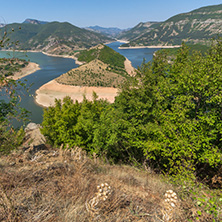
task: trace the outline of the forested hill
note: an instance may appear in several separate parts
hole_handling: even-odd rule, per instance
[[[86,63],[77,68],[73,69],[66,73],[56,79],[56,81],[62,84],[80,86],[91,86],[114,87],[119,87],[129,76],[125,68],[125,57],[115,51],[109,47],[105,45],[99,44],[98,46],[90,48],[90,49],[82,51],[76,55],[79,61]]]
[[[186,13],[179,14],[174,16],[163,22],[155,23],[151,22],[143,23],[138,24],[137,26],[130,30],[121,34],[118,38],[129,40],[131,43],[123,45],[126,46],[133,46],[164,45],[179,45],[183,41],[194,44],[195,43],[208,44],[209,40],[218,35],[222,35],[222,4],[218,5],[205,7]]]
[[[51,22],[44,24],[38,24],[24,23],[20,24],[16,23],[10,24],[0,30],[0,35],[3,36],[5,32],[7,32],[7,36],[10,40],[10,42],[14,42],[18,41],[17,48],[25,50],[38,50],[50,53],[59,54],[68,54],[74,50],[85,49],[111,40],[112,39],[101,34],[86,30],[75,26],[67,22],[62,23],[58,22]]]

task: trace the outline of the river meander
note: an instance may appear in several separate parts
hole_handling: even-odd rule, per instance
[[[20,80],[25,81],[27,85],[31,85],[29,93],[22,93],[22,97],[21,106],[29,111],[30,111],[30,121],[37,123],[41,123],[42,121],[43,108],[37,105],[34,100],[35,92],[39,87],[64,73],[65,73],[71,69],[78,67],[78,66],[73,59],[58,57],[47,56],[39,52],[29,52],[25,53],[21,52],[6,52],[0,51],[0,58],[7,57],[12,57],[12,56],[29,60],[32,62],[38,63],[41,69],[32,74],[25,77]],[[112,48],[129,59],[132,63],[132,65],[136,68],[142,64],[144,58],[146,62],[151,60],[154,52],[159,49],[150,49],[146,48],[142,49],[117,49],[122,44],[119,42],[114,42],[107,45]],[[22,124],[16,124],[17,126]]]

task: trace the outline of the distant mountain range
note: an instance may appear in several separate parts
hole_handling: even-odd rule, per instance
[[[139,46],[162,45],[179,45],[183,41],[193,44],[199,43],[200,44],[208,44],[212,38],[222,34],[222,4],[218,5],[210,6],[201,8],[190,12],[176,15],[163,22],[152,22],[140,23],[136,26],[128,31],[121,33],[117,38],[127,40],[130,42],[127,44],[122,45],[124,46]]]
[[[0,35],[3,35],[4,32],[7,31],[10,42],[14,42],[18,41],[17,49],[28,50],[35,50],[42,51],[54,54],[68,54],[72,53],[76,50],[79,50],[89,48],[93,46],[113,40],[113,39],[99,33],[97,33],[77,27],[67,22],[59,23],[61,22],[43,22],[36,20],[31,19],[27,19],[24,23],[15,23],[7,25],[5,27],[0,29]]]
[[[85,29],[92,31],[94,31],[108,36],[112,38],[115,38],[121,34],[119,33],[123,33],[121,32],[126,31],[130,29],[122,29],[114,27],[106,28],[98,26],[90,26],[85,28]]]
[[[85,28],[79,28],[67,22],[51,22],[41,21],[34,19],[27,19],[22,23],[15,23],[4,26],[4,24],[0,25],[0,35],[3,36],[3,34],[6,30],[10,42],[19,42],[16,49],[31,50],[35,50],[42,51],[54,54],[71,54],[79,50],[86,49],[99,44],[120,39],[129,41],[130,42],[121,46],[141,46],[164,45],[180,45],[184,41],[191,44],[201,44],[208,45],[211,39],[218,36],[222,36],[222,4],[219,5],[209,6],[194,10],[190,12],[176,15],[163,22],[150,22],[140,23],[136,26],[128,30],[124,30],[117,28],[106,28],[98,26],[92,26]]]
[[[41,21],[34,19],[26,19],[23,23],[27,24],[25,23],[34,24],[45,24],[49,23],[45,21]]]

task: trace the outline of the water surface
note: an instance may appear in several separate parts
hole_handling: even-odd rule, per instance
[[[151,61],[153,57],[153,53],[158,50],[160,49],[156,48],[148,48],[130,49],[118,49],[119,46],[123,44],[124,43],[118,42],[114,42],[107,45],[119,53],[123,55],[131,61],[133,67],[138,68],[138,65],[139,67],[145,58],[145,62],[147,62]]]
[[[42,121],[43,108],[36,104],[34,100],[35,91],[44,84],[56,78],[62,74],[65,73],[71,69],[78,67],[78,66],[73,59],[57,57],[47,56],[39,52],[38,53],[30,52],[25,53],[21,52],[6,52],[0,51],[0,58],[6,57],[10,58],[11,57],[17,57],[23,59],[29,60],[32,62],[38,63],[41,69],[30,75],[24,77],[20,80],[22,81],[26,80],[27,85],[31,85],[29,93],[25,92],[21,93],[22,97],[21,106],[29,111],[30,111],[30,121],[37,123],[41,123]],[[133,67],[137,68],[143,62],[144,58],[146,62],[152,60],[153,54],[157,49],[150,49],[146,48],[142,49],[117,49],[123,43],[117,42],[114,42],[107,45],[112,48],[116,51],[128,58],[132,63]],[[22,123],[17,123],[14,125],[18,126],[22,125]]]
[[[0,57],[17,57],[23,59],[29,60],[32,62],[38,63],[41,69],[32,74],[28,75],[20,80],[24,82],[29,86],[31,85],[29,93],[22,91],[21,94],[21,107],[27,109],[30,113],[30,121],[37,123],[41,123],[42,121],[43,108],[36,104],[34,100],[35,91],[44,84],[54,79],[73,68],[78,67],[73,59],[57,57],[47,56],[41,53],[34,53],[29,52],[25,53],[21,52],[0,52]],[[19,127],[22,123],[14,124]]]

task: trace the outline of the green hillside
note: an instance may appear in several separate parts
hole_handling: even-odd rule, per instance
[[[56,79],[56,81],[62,84],[80,86],[94,86],[113,87],[117,87],[130,76],[126,73],[124,61],[125,63],[125,57],[121,55],[109,47],[104,45],[100,45],[91,48],[87,50],[83,50],[76,55],[79,61],[86,63],[77,68],[73,69],[66,73]]]
[[[211,39],[218,36],[218,35],[222,35],[222,4],[218,5],[205,7],[186,13],[184,13],[174,16],[163,22],[157,23],[141,23],[131,30],[118,37],[129,40],[130,42],[129,44],[125,44],[122,46],[138,46],[161,45],[180,45],[184,41],[188,43],[195,44],[209,44],[210,40]]]
[[[111,39],[98,33],[93,32],[83,29],[77,27],[70,24],[66,22],[62,23],[56,22],[50,22],[52,23],[40,24],[20,24],[16,23],[8,25],[0,30],[0,35],[3,36],[4,32],[7,31],[7,36],[12,42],[19,41],[17,48],[25,50],[38,50],[47,52],[52,53],[61,54],[65,53],[68,54],[74,50],[89,48],[100,43],[103,43],[111,40]]]
[[[89,62],[97,58],[98,59],[107,64],[108,64],[113,67],[124,68],[124,65],[125,57],[109,47],[105,45],[99,45],[99,46],[91,48],[92,49],[81,51],[77,56],[78,60],[84,62]]]

